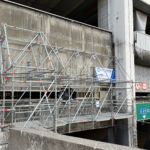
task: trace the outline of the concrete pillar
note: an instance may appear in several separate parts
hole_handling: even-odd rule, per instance
[[[108,142],[111,143],[116,144],[116,134],[115,130],[116,132],[115,127],[110,127],[112,128],[108,128]]]
[[[129,146],[130,142],[129,144],[129,140],[130,134],[129,136],[130,132],[127,130],[129,130],[128,127],[128,119],[125,119],[121,120],[117,120],[116,123],[116,144],[122,145]]]
[[[120,63],[124,69],[126,71],[122,73],[118,67],[116,69],[116,78],[119,79],[133,80],[134,83],[135,79],[135,71],[134,66],[135,68],[134,59],[134,52],[133,31],[133,0],[106,0],[108,5],[107,6],[106,12],[102,7],[104,6],[99,4],[101,4],[103,0],[98,0],[99,18],[98,16],[99,25],[103,23],[100,23],[105,19],[101,19],[101,14],[104,13],[108,18],[108,22],[110,31],[112,31],[113,35],[113,40],[116,58],[120,59]],[[126,137],[121,140],[120,138],[118,144],[127,145],[132,147],[136,147],[137,146],[136,127],[136,121],[135,117],[130,119],[124,120],[123,123],[127,122],[126,123],[126,128],[120,132],[121,136]],[[131,99],[133,98],[134,100],[135,96],[135,91],[133,91],[133,94],[130,94],[127,99],[127,111],[130,112],[132,111],[132,103]],[[127,89],[123,90],[119,90],[116,94],[116,98],[119,99],[126,97],[130,90],[131,89]],[[123,84],[118,84],[117,86],[129,87],[129,83],[125,83]],[[134,109],[134,113],[136,113],[136,109]],[[101,27],[103,26],[98,26]]]

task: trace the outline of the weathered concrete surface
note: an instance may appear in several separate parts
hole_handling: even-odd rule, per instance
[[[110,31],[112,31],[113,36],[113,40],[115,52],[115,56],[120,59],[117,63],[115,72],[116,74],[116,79],[130,80],[135,81],[135,70],[134,59],[134,55],[133,28],[133,1],[131,0],[107,0],[109,5],[108,6],[106,2],[104,7],[109,8],[104,10],[103,11],[108,18],[108,22],[110,26]],[[137,125],[136,118],[136,107],[134,107],[134,117],[128,120],[126,126],[126,130],[124,127],[124,130],[119,130],[118,139],[120,140],[120,144],[122,144],[132,146],[137,146],[137,142],[136,123]],[[128,112],[132,112],[132,99],[135,98],[135,92],[133,87],[133,95],[128,95],[129,91],[129,89],[124,89],[116,91],[116,99],[120,99],[122,97],[126,97],[127,94],[128,96],[127,100],[126,102],[128,106]],[[128,87],[128,83],[117,83],[115,87],[119,86]],[[104,19],[99,16],[99,19]],[[101,1],[103,0],[99,0],[99,4]],[[99,8],[97,8],[101,10],[103,9]],[[121,123],[124,124],[124,121]],[[123,68],[122,70],[119,68]],[[125,135],[124,137],[121,135]],[[101,5],[98,6],[101,7]],[[101,13],[98,14],[101,15]],[[139,0],[134,0],[137,1]]]
[[[89,130],[93,129],[93,122],[81,122],[79,123],[72,123],[70,126],[70,131],[71,129],[70,133],[74,132],[83,131]],[[110,127],[112,126],[112,122],[113,121],[110,120],[106,121],[94,122],[94,129],[98,129],[103,128]],[[58,128],[57,132],[61,134],[64,134],[69,133],[69,125],[64,125],[66,126],[62,126],[58,127]],[[115,125],[115,120],[114,123]]]
[[[0,131],[0,150],[2,150],[2,144],[1,144],[3,141],[3,132]]]
[[[102,31],[104,30],[94,28],[67,20],[57,17],[38,12],[25,8],[17,6],[3,2],[0,2],[0,24],[2,29],[4,23],[17,27],[23,28],[36,31],[42,31],[47,35],[50,42],[54,46],[56,42],[58,47],[63,47],[65,48],[89,52],[93,53],[94,51],[100,54],[112,56],[112,36],[110,32]],[[26,41],[30,41],[34,36],[28,32],[24,32],[20,30],[7,29],[8,37],[19,39]],[[69,73],[75,74],[75,56],[70,62],[66,68]],[[64,65],[70,57],[73,52],[67,52],[63,50],[60,53]],[[37,61],[38,67],[40,63],[40,54],[39,47],[35,46],[34,49],[35,57]],[[24,47],[25,43],[21,43],[10,41],[9,44],[11,47],[15,47],[20,49]],[[101,61],[104,68],[112,58],[104,57],[98,57]],[[19,51],[9,49],[10,51],[11,59],[15,58]],[[8,79],[6,83],[6,90],[12,90],[11,88],[12,82],[11,84],[11,79]],[[83,66],[80,60],[78,60],[78,75]],[[50,68],[50,64],[46,61],[42,67],[46,68]],[[84,63],[86,64],[90,56],[83,56]],[[43,59],[47,56],[46,52],[43,47],[42,55]],[[88,72],[90,69],[92,73],[93,71],[91,68],[94,63],[90,62]],[[26,61],[31,58],[29,57],[20,65],[27,65]],[[27,89],[22,87],[15,88],[15,90],[22,90]],[[54,63],[55,58],[52,54],[51,58]],[[15,82],[15,86],[21,86],[21,85]],[[20,69],[16,69],[16,72],[23,71]],[[62,68],[62,67],[58,62],[58,68]],[[31,66],[35,66],[34,61],[33,61]],[[96,66],[101,67],[97,62]],[[31,61],[34,60],[32,56]],[[8,60],[6,64],[8,67]],[[28,86],[26,83],[24,86]],[[33,88],[32,90],[38,90]],[[48,51],[51,49],[49,47]]]
[[[4,150],[5,147],[7,147],[6,141],[4,140],[5,138],[3,136],[3,132],[0,131],[0,150]]]
[[[111,144],[103,143],[104,142],[99,142],[77,138],[56,134],[47,130],[45,130],[41,131],[37,129],[27,128],[17,128],[19,129],[12,128],[14,129],[10,129],[9,144],[9,150],[139,150],[136,148],[130,148],[128,147]]]
[[[0,144],[3,140],[3,132],[0,131]]]

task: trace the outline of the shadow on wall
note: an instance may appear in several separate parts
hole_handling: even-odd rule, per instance
[[[108,142],[108,129],[106,128],[102,129],[97,129],[85,131],[80,132],[76,132],[68,134],[64,134],[68,136],[69,136],[82,138],[92,140],[106,142]]]
[[[140,122],[137,123],[137,127],[138,133],[137,131],[138,135],[138,146],[139,148],[143,148],[149,150],[150,150],[150,124],[148,124],[144,123],[144,124]]]

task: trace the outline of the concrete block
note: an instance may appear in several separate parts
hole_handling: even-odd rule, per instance
[[[79,138],[71,137],[53,133],[53,132],[46,130],[41,130],[37,128],[36,129],[30,128],[17,128],[19,129],[12,128],[11,130],[10,128],[9,143],[9,150],[52,150],[139,150],[136,148],[130,148],[128,147],[111,144],[89,140]]]

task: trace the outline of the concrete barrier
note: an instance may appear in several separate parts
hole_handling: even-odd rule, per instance
[[[48,130],[41,130],[38,128],[34,129],[36,128],[11,128],[10,131],[8,143],[9,143],[8,149],[11,150],[139,150],[136,148],[131,148],[123,146],[115,145],[116,144],[111,144],[89,140],[83,139],[67,136],[56,134]]]

